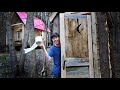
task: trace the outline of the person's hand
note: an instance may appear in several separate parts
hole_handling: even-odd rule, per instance
[[[45,47],[42,41],[39,45],[40,47],[44,49]]]

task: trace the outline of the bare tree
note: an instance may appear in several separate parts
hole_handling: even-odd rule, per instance
[[[5,19],[5,23],[6,21],[5,26],[7,34],[7,38],[9,46],[10,58],[10,63],[12,71],[12,77],[15,78],[16,76],[17,70],[17,66],[16,68],[17,64],[17,58],[15,50],[15,47],[13,41],[13,32],[11,28],[11,12],[6,12],[4,13]]]
[[[30,43],[30,47],[34,44],[35,40],[35,36],[34,27],[34,22],[33,18],[34,12],[28,12],[28,14],[30,18],[28,19],[30,19],[28,23],[29,23],[29,27],[28,25],[29,31],[29,35]],[[33,78],[37,77],[36,64],[36,54],[35,50],[34,50],[30,52],[30,59],[29,59],[31,63],[30,62],[31,70],[30,77],[34,77]]]
[[[27,17],[26,26],[25,27],[24,36],[22,44],[21,55],[19,62],[19,73],[20,77],[24,77],[25,71],[24,70],[24,66],[25,58],[24,49],[27,48],[29,36],[29,31],[31,31],[31,29],[33,29],[33,16],[31,13],[28,13]],[[32,23],[31,24],[31,22],[32,22]],[[31,27],[32,27],[32,28],[31,28]]]
[[[110,40],[110,58],[112,73],[112,78],[120,78],[120,12],[109,12],[108,11],[107,16],[108,25],[110,33],[110,38],[109,36]]]
[[[109,36],[108,38],[108,33],[106,29],[106,14],[103,12],[97,12],[97,16],[98,26],[98,33],[99,47],[99,52],[100,60],[100,64],[101,78],[110,78],[110,73],[109,62],[109,58],[108,54],[109,56],[108,51],[108,40]]]

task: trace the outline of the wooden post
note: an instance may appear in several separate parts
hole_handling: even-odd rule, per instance
[[[58,12],[53,12],[51,16],[50,15],[49,19],[51,23],[53,19],[54,19]]]
[[[93,51],[93,61],[94,65],[93,63],[94,69],[94,77],[96,78],[100,78],[100,73],[99,68],[100,70],[98,58],[97,45],[97,27],[96,14],[95,12],[91,12],[92,20],[92,37]]]
[[[66,66],[63,71],[63,64],[65,60],[65,35],[64,22],[64,13],[60,13],[60,35],[61,49],[61,78],[66,78]]]
[[[88,27],[88,42],[89,56],[89,72],[90,78],[94,78],[94,74],[93,63],[93,57],[92,44],[92,39],[91,26],[91,15],[87,15],[87,19]]]
[[[24,31],[25,27],[23,23],[22,26],[22,40],[23,42],[24,35]]]

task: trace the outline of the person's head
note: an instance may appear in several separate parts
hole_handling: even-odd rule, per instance
[[[53,33],[51,37],[54,45],[55,45],[59,46],[60,44],[60,38],[59,34],[55,32],[56,33]]]

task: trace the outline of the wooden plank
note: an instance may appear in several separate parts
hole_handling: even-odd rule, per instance
[[[80,14],[85,15],[91,15],[91,12],[80,12]]]
[[[74,14],[65,14],[65,18],[78,18],[83,19],[88,17],[86,15]]]
[[[59,17],[60,15],[60,35],[61,49],[61,78],[66,78],[66,65],[64,69],[63,67],[65,60],[65,36],[64,23],[64,13],[60,13]]]
[[[22,25],[24,23],[19,23],[15,24],[10,25],[12,26]]]
[[[90,63],[86,62],[81,63],[77,61],[71,62],[68,61],[70,60],[66,61],[66,67],[77,67],[75,66],[79,67],[83,66],[81,67],[85,66],[83,67],[88,66],[89,68],[89,64]]]
[[[88,57],[88,37],[87,32],[88,34],[87,23],[87,19],[83,19],[81,20],[82,19],[69,18],[65,18],[65,42],[66,40],[65,44],[65,48],[66,58],[72,57],[79,58],[84,58]],[[81,26],[79,28],[80,34],[76,29],[79,24],[80,25],[81,23]]]
[[[92,37],[93,51],[93,60],[94,66],[93,64],[94,68],[94,77],[96,78],[100,78],[100,73],[99,68],[100,68],[98,59],[98,55],[97,52],[98,54],[97,49],[97,27],[96,14],[95,12],[91,12],[92,20]]]
[[[69,68],[68,66],[67,70],[66,75],[67,73],[66,78],[89,78],[89,69],[88,68],[90,67],[71,67]]]
[[[51,23],[55,17],[56,16],[58,12],[53,12],[51,16],[50,15],[49,19]]]
[[[91,15],[91,13],[89,12],[63,12],[66,14],[76,14],[87,15]]]
[[[84,61],[88,61],[88,58],[65,58],[66,62],[66,67],[77,66],[89,66],[89,63]]]
[[[56,32],[60,34],[60,24],[59,15],[56,15],[56,16],[53,21],[52,24],[53,22],[52,26],[52,30],[51,28],[53,34],[55,32]]]
[[[89,64],[90,62],[89,68],[89,72],[90,78],[94,78],[94,74],[93,63],[93,57],[92,44],[92,39],[91,26],[91,15],[87,15],[88,29],[88,42],[89,56]]]
[[[24,38],[24,33],[25,27],[23,23],[22,26],[22,42]]]
[[[88,62],[89,61],[87,57],[85,58],[65,58],[65,60],[74,61],[85,62],[85,61]]]

